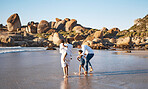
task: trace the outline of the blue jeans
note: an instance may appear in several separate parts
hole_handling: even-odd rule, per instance
[[[86,66],[85,66],[87,73],[88,71],[88,63],[92,68],[91,62],[90,64],[90,59],[95,55],[93,54],[88,54],[86,58]]]

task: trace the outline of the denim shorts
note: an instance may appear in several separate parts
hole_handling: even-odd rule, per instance
[[[85,64],[85,60],[82,58],[80,58],[80,64],[81,66]]]

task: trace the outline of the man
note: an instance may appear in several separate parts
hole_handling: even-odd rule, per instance
[[[86,58],[86,67],[85,65],[86,71],[86,75],[88,72],[88,63],[90,66],[90,72],[94,71],[93,70],[92,66],[90,62],[90,61],[94,55],[94,53],[92,49],[87,45],[80,45],[80,44],[76,47],[80,48],[78,49],[82,48],[83,54],[83,55],[87,55]]]

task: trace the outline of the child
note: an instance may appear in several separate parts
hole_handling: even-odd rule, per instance
[[[85,62],[83,52],[84,51],[80,50],[78,51],[79,57],[78,55],[77,59],[80,63],[79,68],[79,75],[81,75],[81,67],[82,67],[84,71],[84,76],[86,72],[84,68],[84,66]]]

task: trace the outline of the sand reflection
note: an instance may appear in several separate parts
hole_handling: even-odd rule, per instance
[[[61,84],[60,89],[71,89],[70,86],[69,81],[68,83],[68,78],[65,78],[62,82],[61,80]]]

